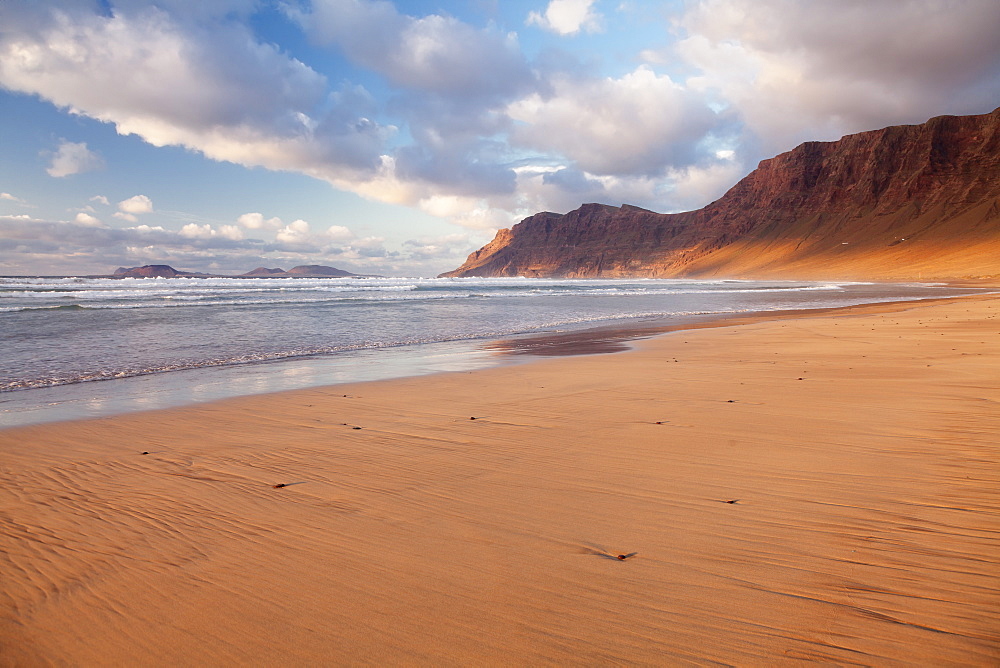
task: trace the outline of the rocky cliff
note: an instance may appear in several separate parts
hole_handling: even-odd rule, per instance
[[[720,199],[697,211],[663,215],[635,207],[588,204],[567,214],[538,213],[499,233],[492,242],[472,254],[461,267],[443,276],[691,277],[702,276],[826,278],[950,278],[1000,275],[1000,111],[980,116],[939,116],[921,125],[891,127],[847,136],[835,142],[810,142],[763,162]]]

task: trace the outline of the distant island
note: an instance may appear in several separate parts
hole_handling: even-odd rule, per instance
[[[462,266],[441,276],[513,276],[590,278],[653,277],[699,277],[888,280],[978,278],[1000,277],[1000,111],[982,115],[937,117],[919,125],[897,126],[850,135],[833,142],[808,142],[764,162],[716,201],[694,212],[662,214],[627,205],[586,204],[567,214],[540,212],[497,234],[493,241],[471,254]]]
[[[353,273],[325,265],[303,265],[297,266],[287,271],[279,268],[272,268],[259,267],[243,274],[235,275],[227,275],[180,271],[168,265],[162,264],[152,264],[139,267],[126,268],[120,266],[111,276],[115,278],[175,278],[179,277],[212,278],[328,278],[359,277],[372,277]]]

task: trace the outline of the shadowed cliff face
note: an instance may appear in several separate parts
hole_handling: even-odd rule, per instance
[[[984,115],[938,117],[920,125],[891,127],[847,136],[835,142],[810,142],[763,162],[721,198],[700,210],[676,214],[659,214],[627,205],[619,208],[589,203],[567,214],[538,213],[499,233],[492,242],[472,254],[461,267],[442,276],[680,277],[685,276],[738,276],[816,278],[950,278],[1000,275],[1000,111]]]

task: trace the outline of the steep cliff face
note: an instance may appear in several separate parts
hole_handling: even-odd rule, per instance
[[[659,214],[634,207],[587,204],[567,214],[539,213],[500,233],[490,244],[471,254],[462,266],[444,276],[562,276],[571,277],[784,276],[800,278],[918,278],[1000,275],[1000,111],[984,115],[938,117],[920,125],[891,127],[847,136],[835,142],[810,142],[766,161],[718,200],[699,210],[676,214]]]

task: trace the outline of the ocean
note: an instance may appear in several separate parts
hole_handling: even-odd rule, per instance
[[[730,314],[843,306],[861,303],[930,298],[972,293],[975,289],[923,283],[894,284],[833,282],[645,279],[637,280],[586,280],[507,278],[286,278],[274,279],[198,278],[138,279],[2,277],[0,281],[0,427],[166,407],[233,396],[339,383],[480,368],[510,361],[490,341],[544,334],[581,333],[599,326],[632,329],[649,328]]]

